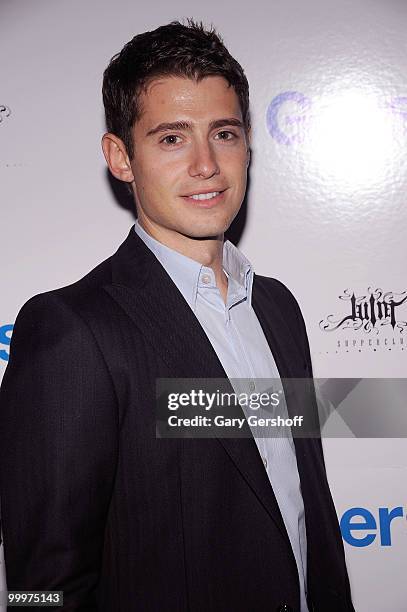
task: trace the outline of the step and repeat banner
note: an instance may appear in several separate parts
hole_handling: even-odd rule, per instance
[[[407,49],[406,45],[407,5],[396,0],[260,0],[256,3],[173,1],[152,0],[148,3],[66,0],[3,0],[0,4],[0,197],[1,300],[0,305],[0,378],[6,369],[15,318],[20,307],[32,295],[71,283],[115,251],[135,219],[131,202],[107,173],[100,146],[104,125],[101,91],[102,73],[112,55],[137,33],[189,16],[217,27],[229,49],[244,67],[251,87],[252,155],[248,193],[234,235],[257,273],[278,278],[290,288],[301,305],[308,331],[315,376],[334,386],[337,379],[355,380],[341,395],[358,401],[358,390],[365,379],[407,379]],[[407,564],[407,442],[395,428],[355,428],[344,418],[339,434],[323,438],[329,480],[341,525],[356,611],[407,610],[405,571]],[[392,382],[381,400],[383,424],[392,399]],[[0,590],[5,588],[3,552],[0,547]]]

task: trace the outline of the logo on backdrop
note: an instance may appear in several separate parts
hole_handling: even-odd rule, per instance
[[[407,327],[407,291],[398,292],[390,291],[384,291],[380,288],[374,288],[369,287],[365,293],[359,294],[350,289],[346,289],[338,298],[345,306],[340,314],[329,314],[319,322],[320,329],[325,332],[342,332],[337,339],[337,348],[352,347],[364,348],[371,347],[375,350],[380,347],[400,346],[404,351],[404,338]],[[344,332],[350,336],[344,338]]]
[[[280,144],[288,146],[300,143],[305,140],[309,126],[315,112],[312,99],[298,91],[287,91],[281,93],[274,97],[267,108],[266,117],[266,123],[269,134]],[[404,126],[404,129],[407,133],[407,96],[398,96],[383,100],[383,106],[389,110],[392,115],[398,117]]]
[[[269,133],[279,143],[289,146],[304,139],[305,133],[306,122],[309,117],[309,112],[311,108],[311,100],[300,92],[294,91],[287,91],[276,96],[271,102],[267,110],[266,120]],[[295,110],[291,110],[291,114],[286,110],[294,106]]]
[[[400,116],[404,124],[404,128],[407,133],[407,96],[400,96],[392,99],[390,102],[389,106],[393,113],[394,114]]]
[[[11,333],[13,329],[13,324],[7,324],[0,326],[0,360],[8,361],[9,357],[9,352],[6,347],[10,347],[11,337]]]
[[[8,107],[4,105],[0,104],[0,124],[2,123],[4,119],[8,118],[11,114],[11,109]]]
[[[333,331],[340,328],[345,329],[350,329],[355,331],[362,330],[366,333],[374,333],[378,334],[381,328],[385,326],[391,326],[393,330],[398,329],[402,334],[407,325],[407,321],[400,319],[401,313],[400,308],[407,300],[407,291],[398,294],[391,291],[385,293],[379,288],[373,290],[369,287],[365,295],[355,296],[355,293],[347,289],[339,297],[339,299],[347,302],[349,314],[341,318],[337,318],[335,314],[330,314],[320,322],[320,326],[323,331]]]
[[[378,507],[377,516],[367,508],[361,507],[353,507],[344,512],[340,521],[340,525],[342,536],[345,542],[351,546],[356,547],[365,547],[370,546],[375,541],[377,546],[386,547],[393,546],[393,535],[392,530],[394,523],[399,523],[399,519],[403,519],[403,524],[405,525],[406,514],[402,506],[398,506],[393,508],[385,507]]]

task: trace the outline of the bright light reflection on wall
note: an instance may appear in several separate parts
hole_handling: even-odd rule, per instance
[[[330,94],[324,93],[319,102],[315,101],[308,128],[308,136],[305,141],[306,156],[316,172],[320,175],[322,180],[338,182],[354,189],[376,186],[380,183],[386,182],[386,175],[392,168],[394,157],[397,153],[391,114],[377,95],[355,88]]]

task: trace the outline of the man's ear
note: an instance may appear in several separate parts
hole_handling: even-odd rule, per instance
[[[112,133],[105,133],[102,138],[102,149],[109,169],[113,176],[119,180],[129,183],[135,181],[126,148],[122,140]]]

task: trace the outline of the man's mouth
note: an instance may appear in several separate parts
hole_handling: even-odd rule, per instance
[[[215,192],[206,193],[194,194],[190,196],[187,196],[195,200],[209,200],[217,196],[222,192],[218,191],[213,191]]]
[[[204,205],[214,204],[222,199],[224,193],[227,189],[222,189],[224,190],[204,191],[183,196],[186,200],[198,202]]]

